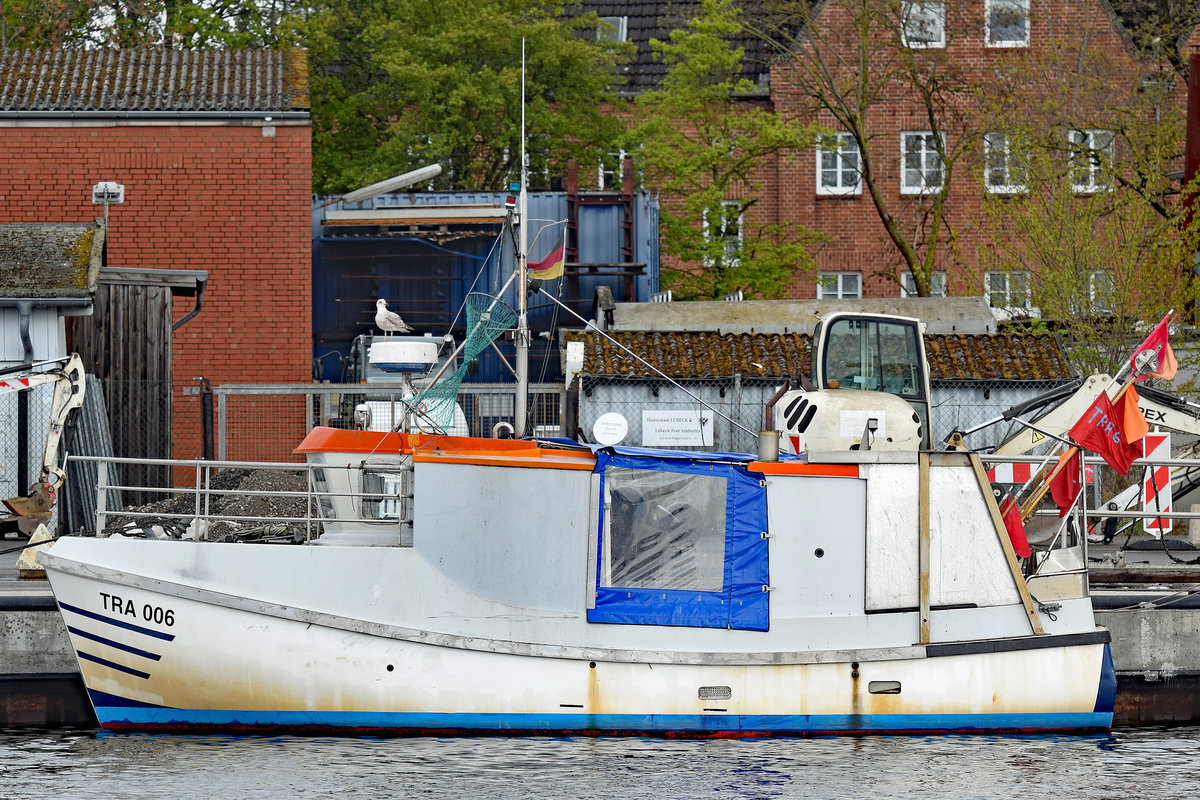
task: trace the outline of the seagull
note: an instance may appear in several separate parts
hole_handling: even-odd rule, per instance
[[[413,329],[405,323],[399,315],[387,309],[387,302],[384,298],[377,301],[377,309],[375,317],[375,323],[380,329],[389,334],[393,332],[400,333],[407,333]]]

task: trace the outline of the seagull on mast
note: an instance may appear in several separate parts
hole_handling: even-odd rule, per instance
[[[404,322],[402,318],[396,313],[387,309],[387,302],[384,298],[377,300],[377,309],[375,317],[375,322],[377,326],[387,334],[395,332],[400,334],[411,332],[412,328]]]

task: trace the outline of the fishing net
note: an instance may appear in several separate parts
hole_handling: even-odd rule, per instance
[[[455,371],[420,393],[410,402],[420,412],[422,428],[427,424],[445,430],[452,425],[459,388],[470,364],[477,356],[515,324],[518,315],[510,306],[498,298],[485,293],[469,293],[466,299],[465,308],[467,324],[467,334],[462,348],[460,365]]]

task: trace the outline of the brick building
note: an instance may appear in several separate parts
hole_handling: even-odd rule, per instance
[[[109,331],[105,358],[95,355],[89,371],[101,373],[110,391],[110,416],[123,405],[117,382],[145,378],[128,354],[165,354],[167,370],[159,377],[173,384],[174,457],[199,456],[196,402],[186,402],[183,389],[202,375],[214,384],[307,381],[311,376],[311,143],[306,54],[302,51],[0,50],[0,201],[0,223],[81,223],[104,217],[104,207],[93,204],[92,187],[102,180],[124,185],[124,203],[109,206],[104,265],[128,270],[190,270],[208,273],[200,312],[173,330],[133,320],[121,331]],[[165,314],[177,322],[196,307],[196,298],[179,298]],[[99,315],[92,323],[101,327],[112,323]]]
[[[752,102],[768,101],[775,112],[799,123],[815,122],[832,134],[819,147],[781,155],[763,173],[759,200],[738,227],[780,223],[805,226],[828,237],[814,252],[820,275],[796,274],[786,296],[794,298],[898,297],[915,291],[897,248],[881,220],[884,213],[896,222],[896,235],[923,256],[927,251],[936,202],[938,242],[931,278],[933,294],[987,295],[997,307],[1029,306],[1030,274],[997,269],[989,255],[994,246],[983,226],[988,212],[1002,217],[1005,200],[1026,197],[1031,182],[1018,175],[1017,145],[1008,125],[1034,131],[1040,149],[1057,151],[1061,169],[1079,174],[1077,192],[1082,197],[1109,190],[1102,169],[1120,158],[1140,123],[1128,113],[1137,97],[1146,123],[1157,115],[1181,118],[1186,86],[1168,64],[1142,61],[1109,0],[908,0],[898,3],[854,3],[826,0],[813,4],[812,19],[790,22],[790,50],[771,53],[747,36],[745,76],[763,90]],[[699,3],[621,3],[592,1],[583,4],[609,22],[609,35],[625,36],[638,47],[624,94],[633,95],[657,84],[663,73],[645,41],[650,37],[663,39],[690,14],[699,13]],[[870,146],[863,151],[836,116],[804,92],[803,61],[812,52],[821,52],[831,78],[852,103],[855,83],[862,77],[872,98],[863,104],[861,139]],[[885,213],[877,209],[861,173],[869,161]],[[868,38],[860,52],[855,26],[870,16]],[[938,76],[937,85],[904,77],[905,71]],[[1143,102],[1153,92],[1161,92],[1162,104]],[[931,105],[922,102],[921,91],[937,93]],[[748,16],[757,13],[755,4],[738,4]]]

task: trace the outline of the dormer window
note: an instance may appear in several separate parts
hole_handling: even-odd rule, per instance
[[[628,16],[600,16],[600,24],[597,28],[596,40],[604,40],[616,42],[623,42],[627,41],[627,28]]]

